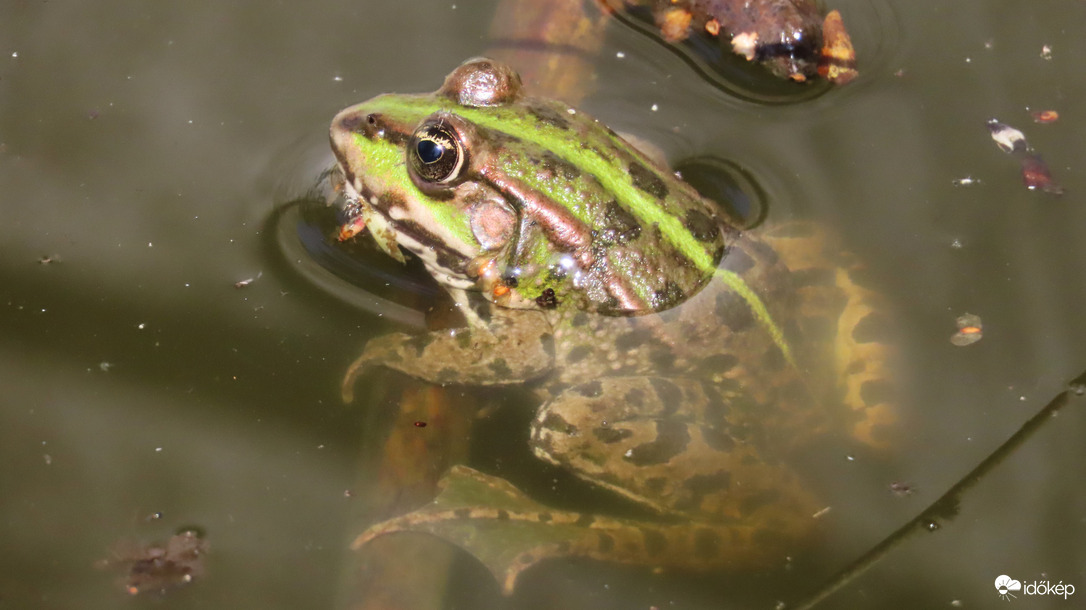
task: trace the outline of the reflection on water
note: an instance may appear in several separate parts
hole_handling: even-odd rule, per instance
[[[387,431],[394,396],[347,409],[339,401],[339,379],[367,339],[399,326],[360,307],[358,288],[315,286],[309,279],[310,252],[282,247],[282,260],[269,253],[266,222],[277,206],[300,197],[332,160],[326,146],[327,123],[338,109],[383,91],[428,91],[460,60],[484,52],[488,7],[432,4],[184,5],[20,3],[0,22],[6,46],[0,66],[0,169],[3,252],[0,327],[4,395],[0,400],[0,539],[5,549],[0,598],[15,608],[114,608],[127,594],[94,566],[118,540],[163,541],[183,524],[205,527],[210,545],[206,578],[166,599],[173,607],[332,607],[348,541],[359,532],[348,523],[369,492],[356,486],[356,457]],[[774,218],[811,217],[837,228],[902,314],[910,399],[896,452],[889,458],[831,448],[809,464],[828,502],[817,563],[798,560],[785,571],[708,579],[672,578],[589,563],[557,564],[528,575],[516,606],[541,607],[575,600],[592,607],[720,607],[737,600],[764,606],[809,591],[933,501],[1029,418],[1085,363],[1082,278],[1081,121],[1072,102],[1086,95],[1076,59],[1086,54],[1076,30],[1086,6],[1024,7],[1017,3],[968,1],[945,5],[837,1],[859,53],[861,79],[803,103],[772,106],[746,101],[702,82],[685,61],[622,27],[610,28],[587,109],[616,129],[649,137],[676,158],[707,154],[736,162],[760,180]],[[963,497],[959,517],[889,555],[874,570],[829,600],[824,607],[991,606],[996,576],[1081,584],[1086,539],[1077,471],[1083,428],[1081,410],[1072,407]],[[1028,130],[1067,192],[1058,200],[1024,189],[1016,165],[992,145],[984,123],[993,116],[1014,126],[1030,123],[1028,109],[1060,110],[1060,121]],[[509,448],[473,448],[472,462],[496,472],[527,470],[511,439]],[[498,436],[524,414],[516,397],[503,395],[466,399],[471,407],[494,400],[505,404],[484,421]],[[449,578],[478,583],[464,603],[496,599],[497,589],[477,566],[463,560]],[[542,469],[536,487],[557,497],[599,502],[558,474]],[[984,319],[984,339],[959,349],[948,341],[966,311]],[[442,426],[427,414],[402,439],[441,438]],[[283,149],[320,161],[281,164]],[[907,481],[914,493],[899,497],[889,487]],[[409,571],[420,584],[443,576]],[[954,186],[965,175],[980,184]],[[260,276],[242,290],[234,282]]]

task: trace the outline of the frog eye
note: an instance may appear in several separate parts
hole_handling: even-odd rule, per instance
[[[440,185],[446,185],[458,180],[464,167],[466,155],[455,130],[447,124],[447,122],[426,122],[413,133],[407,153],[412,168],[416,176],[423,182]]]

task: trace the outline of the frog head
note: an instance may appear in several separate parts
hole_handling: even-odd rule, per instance
[[[458,66],[435,93],[422,95],[383,95],[341,111],[332,122],[331,142],[342,173],[348,202],[348,234],[366,226],[387,253],[402,260],[399,247],[418,256],[438,282],[450,288],[476,290],[500,306],[519,308],[570,308],[623,316],[669,309],[705,285],[723,253],[728,228],[718,207],[593,118],[560,102],[525,96],[519,76],[506,65],[480,57]]]

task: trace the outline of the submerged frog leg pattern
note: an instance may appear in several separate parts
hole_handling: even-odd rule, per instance
[[[792,274],[800,303],[797,321],[804,331],[806,344],[817,347],[833,345],[832,358],[807,357],[806,361],[814,363],[821,361],[832,364],[832,370],[818,371],[811,377],[836,381],[838,387],[827,388],[850,411],[848,428],[853,438],[869,446],[882,449],[888,447],[890,431],[898,421],[894,398],[892,363],[896,355],[891,335],[893,331],[889,316],[884,314],[888,307],[883,295],[861,284],[864,268],[852,260],[821,227],[811,223],[791,222],[771,229],[760,236],[777,251]]]
[[[540,312],[509,310],[496,310],[487,326],[438,331],[415,335],[394,333],[376,338],[367,343],[362,354],[349,368],[343,380],[341,390],[345,403],[353,400],[353,389],[360,375],[371,366],[383,366],[397,370],[419,379],[437,384],[494,385],[520,384],[549,372],[553,368],[554,348],[551,327]]]
[[[714,523],[740,519],[770,534],[792,540],[801,539],[811,524],[795,517],[818,511],[813,497],[801,485],[798,477],[783,463],[767,461],[766,455],[780,454],[791,438],[776,438],[762,425],[766,419],[765,406],[748,401],[742,391],[722,391],[712,384],[693,379],[640,376],[606,378],[573,386],[542,407],[533,423],[530,444],[538,458],[566,467],[581,477],[619,493],[664,515]]]
[[[661,523],[606,517],[550,508],[533,500],[505,480],[489,476],[465,466],[454,466],[439,484],[440,492],[433,502],[410,513],[373,525],[355,539],[351,549],[358,549],[377,537],[403,532],[418,532],[432,535],[463,548],[484,564],[501,584],[503,593],[509,595],[514,591],[518,577],[527,569],[546,559],[561,557],[579,557],[620,562],[637,565],[666,565],[673,568],[702,571],[716,569],[751,569],[785,563],[786,555],[768,551],[773,545],[764,530],[745,521],[735,522],[722,521],[715,524]]]

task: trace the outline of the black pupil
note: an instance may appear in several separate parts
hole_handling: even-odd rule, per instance
[[[440,125],[427,124],[417,130],[410,145],[414,150],[408,156],[415,177],[423,182],[447,185],[459,177],[460,170],[464,160],[462,150],[453,131]]]
[[[431,164],[440,160],[443,156],[446,149],[441,143],[431,139],[421,139],[417,145],[417,152],[420,160],[427,164]]]

